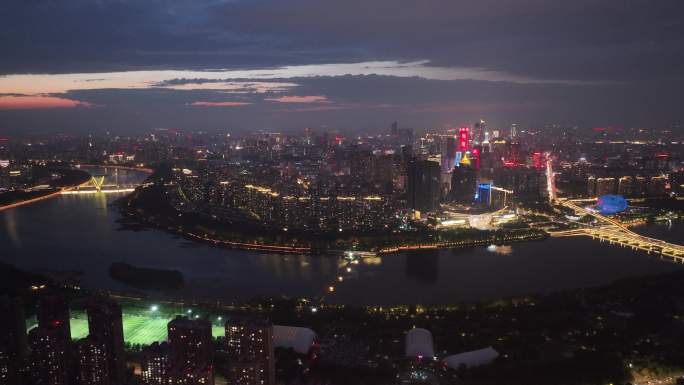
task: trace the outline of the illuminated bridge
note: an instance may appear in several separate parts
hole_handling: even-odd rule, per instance
[[[684,263],[684,246],[670,243],[657,239],[638,234],[630,230],[616,220],[609,218],[598,213],[583,208],[570,201],[559,201],[559,203],[580,213],[590,215],[599,220],[604,225],[591,227],[589,226],[578,229],[564,231],[552,232],[551,235],[555,237],[580,236],[589,236],[595,239],[608,242],[611,244],[617,244],[637,250],[643,250],[650,254],[653,253],[668,258],[677,263]]]
[[[118,184],[118,178],[115,178],[115,183],[105,184],[105,175],[93,175],[90,180],[78,186],[71,188],[62,190],[60,194],[71,195],[81,194],[114,193],[120,193],[133,192],[140,184]]]

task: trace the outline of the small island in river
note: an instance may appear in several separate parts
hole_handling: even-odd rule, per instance
[[[182,273],[176,270],[168,270],[149,268],[136,267],[126,263],[120,262],[115,262],[110,265],[109,274],[111,278],[139,289],[152,290],[167,290],[178,289],[184,285],[184,279]]]

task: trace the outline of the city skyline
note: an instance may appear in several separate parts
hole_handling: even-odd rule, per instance
[[[4,0],[0,13],[0,358],[0,385],[684,385],[684,60],[684,0]]]

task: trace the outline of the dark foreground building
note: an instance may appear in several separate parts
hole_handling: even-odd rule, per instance
[[[436,162],[424,160],[414,160],[409,164],[408,171],[407,203],[410,209],[422,212],[433,212],[439,210],[440,192],[440,165]]]
[[[121,383],[124,379],[126,367],[124,345],[122,313],[121,308],[117,302],[107,297],[93,297],[89,303],[87,310],[88,317],[89,337],[103,346],[106,354],[108,372],[113,384]]]

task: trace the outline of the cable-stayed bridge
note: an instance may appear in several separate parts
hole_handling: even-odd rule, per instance
[[[677,263],[684,263],[684,246],[671,243],[639,234],[632,231],[616,220],[605,216],[591,210],[588,210],[568,200],[556,201],[564,206],[573,210],[578,213],[586,215],[590,215],[598,220],[601,225],[595,226],[588,226],[576,229],[562,231],[552,232],[551,236],[557,237],[580,236],[589,236],[594,239],[631,248],[645,251],[650,254],[652,253],[671,260]]]
[[[87,194],[93,194],[102,193],[106,194],[111,193],[125,193],[134,191],[140,184],[118,184],[118,178],[115,177],[113,183],[107,183],[106,177],[109,175],[93,175],[90,180],[78,186],[68,189],[63,190],[61,193],[66,195]]]

